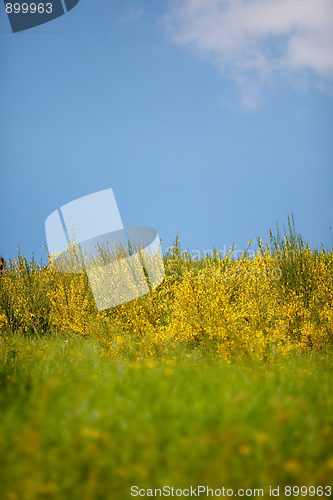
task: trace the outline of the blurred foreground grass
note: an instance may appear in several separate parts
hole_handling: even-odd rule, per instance
[[[332,351],[293,354],[288,357],[276,357],[274,363],[269,364],[256,361],[218,360],[195,347],[182,349],[160,362],[149,359],[138,361],[111,361],[102,353],[100,344],[93,340],[70,336],[66,338],[52,335],[36,339],[18,335],[2,337],[0,342],[0,443],[1,457],[0,468],[1,500],[55,499],[63,500],[130,499],[130,487],[135,484],[141,488],[161,488],[165,485],[181,488],[206,484],[212,488],[267,488],[278,485],[331,485],[333,474],[333,386]]]

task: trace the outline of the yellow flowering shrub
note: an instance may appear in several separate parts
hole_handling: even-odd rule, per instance
[[[236,356],[269,360],[277,353],[286,354],[295,350],[304,351],[321,349],[327,344],[333,345],[333,253],[325,250],[312,252],[291,230],[290,235],[271,237],[271,244],[264,245],[258,239],[258,250],[250,255],[246,252],[236,259],[232,250],[224,257],[215,252],[210,256],[199,260],[181,250],[178,239],[165,256],[166,279],[147,295],[107,310],[97,311],[86,274],[69,274],[58,272],[20,257],[9,266],[9,271],[0,277],[0,327],[3,334],[20,332],[37,335],[49,332],[66,335],[92,335],[102,344],[105,354],[111,357],[131,357],[135,359],[163,356],[183,345],[213,350],[219,358],[229,359]]]

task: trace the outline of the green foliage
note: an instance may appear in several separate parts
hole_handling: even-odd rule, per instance
[[[333,465],[333,384],[332,353],[312,355],[295,355],[288,360],[280,357],[270,367],[254,362],[217,362],[194,349],[179,351],[178,359],[171,357],[159,363],[151,360],[139,362],[111,362],[103,356],[97,343],[76,338],[63,339],[50,336],[33,340],[20,336],[1,341],[0,388],[0,443],[1,447],[0,476],[2,498],[24,500],[44,499],[57,500],[91,500],[109,498],[122,500],[130,497],[130,486],[137,485],[141,488],[160,488],[164,485],[182,488],[204,484],[212,488],[265,488],[280,485],[330,485]]]
[[[30,262],[24,257],[19,255],[13,263],[10,259],[4,276],[0,277],[0,311],[2,310],[7,320],[7,326],[12,333],[20,331],[30,334],[40,335],[49,332],[51,328],[50,319],[50,312],[51,308],[49,297],[54,289],[50,273],[32,258]]]
[[[276,224],[276,236],[274,236],[272,230],[269,231],[270,238],[270,242],[268,246],[270,253],[276,261],[281,272],[280,279],[281,285],[286,289],[291,289],[297,294],[302,296],[306,305],[309,305],[311,295],[315,286],[315,275],[316,265],[319,260],[329,260],[329,255],[323,247],[321,254],[317,251],[311,252],[308,242],[304,242],[301,236],[296,229],[293,215],[288,217],[288,230],[284,226],[282,234],[277,221]],[[259,247],[262,254],[264,254],[264,248],[259,239]]]

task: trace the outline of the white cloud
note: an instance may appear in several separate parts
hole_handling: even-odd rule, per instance
[[[315,74],[317,88],[321,86],[326,88],[333,85],[333,0],[171,0],[168,12],[164,19],[172,41],[181,46],[187,47],[199,54],[209,58],[223,73],[238,84],[242,94],[242,104],[246,107],[252,107],[257,104],[264,87],[282,79],[302,81],[309,72]]]

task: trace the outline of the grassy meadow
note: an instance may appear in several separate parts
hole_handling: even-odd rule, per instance
[[[287,229],[270,236],[270,241],[264,245],[259,239],[256,251],[252,250],[253,242],[239,256],[234,248],[224,256],[215,251],[200,259],[182,250],[177,239],[164,258],[166,278],[157,289],[133,301],[105,311],[97,311],[86,275],[63,274],[21,256],[9,263],[7,272],[0,279],[0,500],[94,500],[131,498],[131,487],[136,486],[146,491],[166,486],[182,489],[204,485],[214,489],[263,489],[267,498],[270,488],[280,487],[280,496],[329,496],[333,481],[333,257],[332,250],[312,251],[296,232],[291,220]],[[287,486],[299,486],[289,495],[283,489]],[[308,488],[307,495],[301,494],[301,486]]]

